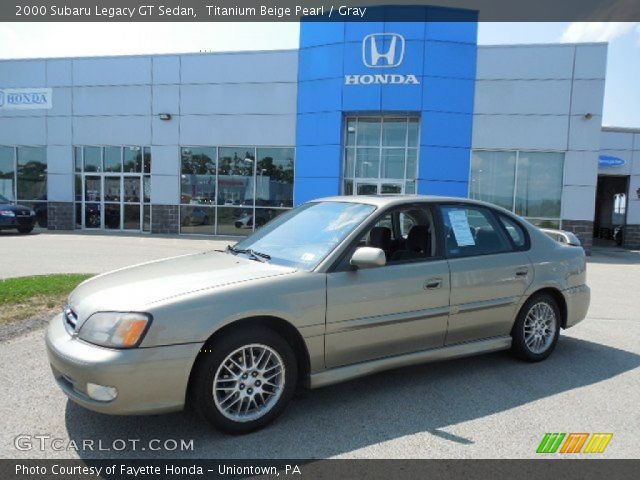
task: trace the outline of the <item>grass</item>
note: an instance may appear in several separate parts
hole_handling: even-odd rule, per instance
[[[45,314],[55,310],[60,310],[66,302],[67,295],[80,283],[93,275],[87,274],[57,274],[48,275],[13,278],[0,281],[0,323],[6,323]]]

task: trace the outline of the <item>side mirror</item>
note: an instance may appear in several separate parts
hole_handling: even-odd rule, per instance
[[[386,257],[385,253],[382,249],[371,247],[361,247],[356,250],[351,258],[350,263],[353,266],[357,268],[371,268],[380,267],[386,265]]]

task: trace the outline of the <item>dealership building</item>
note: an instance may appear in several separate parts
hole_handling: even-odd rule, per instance
[[[621,229],[624,246],[640,247],[640,130],[601,127],[608,46],[602,43],[478,46],[475,12],[415,6],[412,22],[395,22],[391,14],[381,22],[301,22],[299,48],[294,50],[15,60],[0,60],[0,195],[34,207],[41,227],[56,230],[119,230],[171,234],[243,235],[289,208],[322,196],[362,194],[425,194],[480,198],[510,209],[537,224],[576,232],[588,248],[594,236],[605,242]]]

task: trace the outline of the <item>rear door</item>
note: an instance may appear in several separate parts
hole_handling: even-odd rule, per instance
[[[439,207],[443,228],[445,248],[451,275],[451,307],[445,344],[448,345],[509,334],[516,314],[516,305],[533,279],[533,268],[524,250],[526,245],[516,246],[504,224],[490,209],[470,204],[444,204]]]

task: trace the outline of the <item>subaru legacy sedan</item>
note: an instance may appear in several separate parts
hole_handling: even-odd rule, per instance
[[[555,348],[560,330],[574,325],[585,318],[591,294],[586,282],[585,252],[575,241],[563,244],[508,211],[481,202],[455,198],[419,196],[353,196],[313,200],[274,219],[247,238],[223,251],[212,251],[151,262],[110,272],[85,281],[72,292],[63,313],[52,319],[45,339],[55,380],[70,399],[91,410],[111,414],[147,414],[180,410],[188,404],[220,430],[242,434],[267,425],[285,409],[297,385],[315,388],[398,367],[508,349],[518,358],[533,363],[547,358]]]

